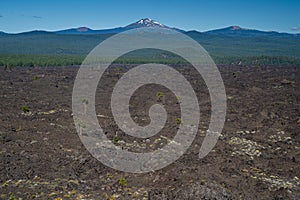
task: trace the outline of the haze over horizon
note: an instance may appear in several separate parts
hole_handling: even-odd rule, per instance
[[[215,0],[209,1],[198,1],[194,0],[186,2],[175,0],[171,3],[166,1],[157,1],[133,0],[129,2],[115,0],[109,1],[102,1],[90,0],[85,2],[76,0],[72,1],[57,1],[59,0],[47,1],[29,0],[25,1],[11,0],[2,0],[0,3],[0,30],[9,33],[16,33],[37,30],[54,31],[71,28],[82,27],[88,27],[92,29],[105,29],[125,26],[143,18],[150,18],[170,27],[174,27],[186,30],[206,31],[236,25],[244,28],[255,29],[265,31],[274,31],[292,33],[300,33],[300,23],[298,19],[298,11],[300,7],[300,2],[291,0],[283,1],[275,0],[271,2],[255,0],[251,1],[240,1],[236,0],[224,1],[219,1]]]

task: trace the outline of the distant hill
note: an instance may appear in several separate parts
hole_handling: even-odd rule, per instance
[[[60,34],[68,34],[75,35],[73,34],[79,35],[83,35],[100,34],[114,34],[119,33],[125,30],[125,29],[121,27],[117,28],[109,29],[95,30],[85,27],[81,27],[77,28],[73,28],[64,30],[57,31],[53,33]]]
[[[53,35],[56,33],[52,32],[39,30],[35,30],[33,31],[25,32],[13,34],[8,34],[11,35],[31,35],[29,36],[34,35],[43,35],[44,34]]]
[[[242,28],[239,26],[231,26],[225,28],[213,30],[205,32],[205,33],[214,35],[231,36],[246,36],[250,37],[263,36],[277,36],[281,37],[288,36],[294,36],[294,34],[282,33],[277,32],[273,31],[261,31],[253,29]]]

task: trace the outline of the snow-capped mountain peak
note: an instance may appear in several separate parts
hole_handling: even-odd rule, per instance
[[[243,29],[239,26],[232,26],[231,25],[230,30],[241,30]]]
[[[152,25],[156,26],[160,26],[165,27],[164,25],[160,23],[149,18],[144,18],[146,19],[142,19],[137,22],[139,24],[143,24],[147,26],[154,26]]]
[[[157,21],[153,20],[149,18],[146,18],[142,19],[134,23],[127,26],[128,27],[132,28],[133,27],[137,28],[142,27],[157,27],[168,28],[168,27],[162,24]]]

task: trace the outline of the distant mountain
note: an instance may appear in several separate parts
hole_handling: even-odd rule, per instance
[[[156,21],[149,18],[145,18],[138,21],[128,25],[124,27],[120,27],[109,29],[94,30],[86,27],[73,28],[64,30],[57,31],[54,33],[61,34],[106,34],[114,34],[122,32],[128,30],[132,29],[145,27],[152,28],[162,28],[171,29],[183,32],[184,31],[176,28],[171,28]]]
[[[153,20],[149,18],[143,18],[145,19],[140,19],[140,20],[126,26],[109,29],[94,30],[87,27],[84,27],[74,28],[63,30],[57,31],[54,33],[61,34],[78,34],[82,35],[89,34],[115,34],[128,30],[132,29],[145,27],[154,28],[163,28],[170,29],[185,33],[186,32],[190,32],[192,31],[187,31],[177,28],[170,27],[160,23],[160,22]],[[278,33],[280,32],[272,31],[262,31],[253,29],[243,28],[239,26],[231,26],[223,28],[209,31],[203,32],[194,31],[198,33],[203,33],[211,35],[228,36],[242,36],[246,37],[261,36],[271,36],[284,37],[294,35],[299,36],[300,34]]]
[[[39,34],[51,33],[69,35],[86,35],[109,34],[116,34],[128,30],[132,29],[145,27],[152,28],[163,28],[170,29],[185,33],[188,32],[194,32],[192,31],[188,31],[173,27],[170,27],[160,23],[160,22],[153,20],[149,18],[145,18],[137,21],[126,26],[107,29],[94,30],[87,27],[83,27],[73,28],[62,30],[51,32],[38,30],[20,33],[17,34]],[[229,27],[213,30],[208,31],[204,32],[194,31],[196,34],[201,33],[210,35],[229,36],[280,36],[278,37],[285,36],[300,36],[300,33],[297,34],[281,33],[273,31],[263,31],[252,29],[243,28],[239,26],[229,26]],[[0,31],[0,34],[10,34]]]
[[[281,33],[273,31],[263,31],[252,29],[243,28],[239,26],[231,26],[225,28],[213,30],[205,32],[205,33],[213,35],[233,36],[287,36],[292,35],[294,34],[282,33]]]
[[[93,34],[94,32],[95,31],[91,29],[86,27],[80,27],[78,28],[74,28],[63,30],[57,31],[54,33],[63,34]]]

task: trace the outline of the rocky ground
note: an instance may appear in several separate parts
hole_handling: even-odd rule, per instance
[[[198,159],[198,152],[207,129],[210,115],[210,104],[208,92],[203,81],[194,70],[186,66],[176,66],[178,70],[190,81],[198,96],[201,115],[199,130],[195,140],[186,153],[174,163],[160,170],[143,174],[134,174],[117,171],[107,167],[91,156],[81,142],[76,131],[72,115],[72,90],[78,67],[28,68],[15,68],[10,71],[0,69],[0,199],[110,199],[275,199],[300,199],[300,75],[300,67],[271,67],[219,66],[226,90],[228,107],[224,129],[215,148],[203,159]],[[144,152],[154,150],[169,143],[175,134],[178,126],[175,121],[180,115],[178,102],[168,90],[151,85],[137,90],[130,103],[131,114],[134,120],[141,125],[149,123],[149,118],[146,113],[149,106],[157,102],[165,104],[169,117],[165,127],[160,134],[146,140],[132,138],[121,132],[114,122],[109,105],[110,94],[113,86],[127,69],[117,65],[108,70],[98,87],[96,98],[96,107],[99,123],[105,130],[109,139],[114,140],[117,131],[119,135],[115,144],[133,151]],[[167,98],[162,101],[156,95],[161,90]]]

